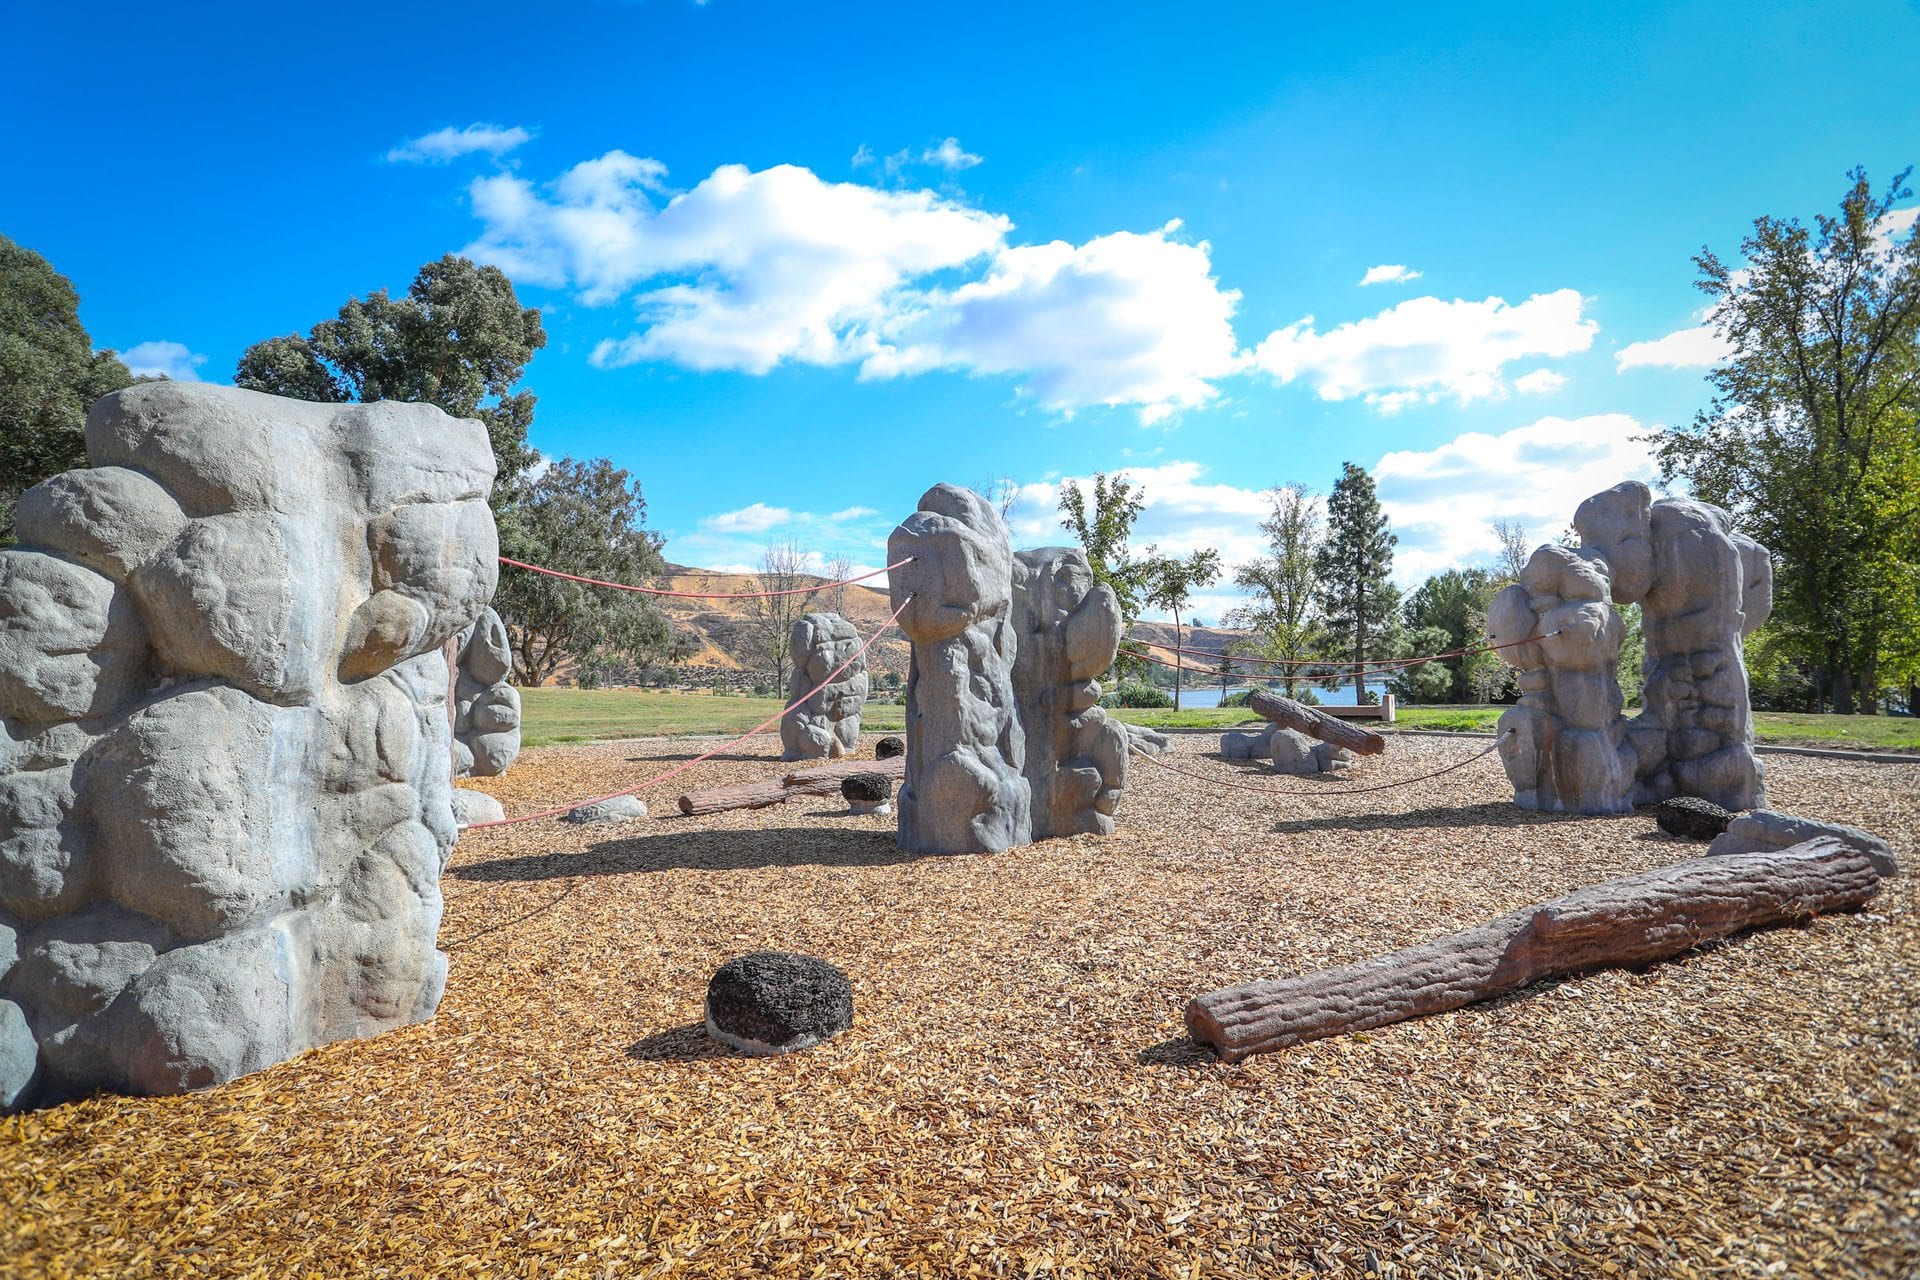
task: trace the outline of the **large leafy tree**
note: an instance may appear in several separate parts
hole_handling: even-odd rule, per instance
[[[514,680],[523,685],[539,685],[570,661],[586,671],[647,664],[683,652],[665,615],[644,595],[573,582],[505,566],[494,604],[511,628],[514,645]],[[520,548],[533,563],[604,581],[640,584],[664,571],[661,536],[644,528],[645,505],[639,483],[604,459],[581,462],[563,457],[527,484],[517,508]]]
[[[1498,585],[1494,574],[1482,568],[1452,569],[1433,575],[1406,597],[1403,609],[1405,621],[1412,634],[1407,637],[1408,656],[1454,651],[1479,644],[1483,641],[1485,611]],[[1474,698],[1466,657],[1459,657],[1408,668],[1394,688],[1397,695],[1409,701],[1467,702]]]
[[[1324,639],[1317,613],[1318,580],[1317,559],[1323,532],[1321,500],[1301,484],[1280,485],[1269,492],[1270,512],[1260,527],[1268,542],[1268,553],[1237,568],[1234,583],[1250,593],[1249,600],[1228,614],[1227,625],[1246,630],[1250,635],[1237,649],[1248,658],[1277,660],[1280,665],[1270,673],[1280,680],[1288,697],[1297,697],[1306,684],[1305,664],[1321,656]],[[1255,661],[1249,667],[1257,673],[1268,673],[1270,664]]]
[[[56,272],[46,258],[0,234],[0,546],[13,541],[13,507],[21,491],[61,471],[85,466],[84,423],[92,402],[135,381],[113,351],[95,351],[78,315],[79,296],[69,280]]]
[[[1315,559],[1320,585],[1320,604],[1331,651],[1348,663],[1357,703],[1366,701],[1365,674],[1366,664],[1392,658],[1397,640],[1400,592],[1390,581],[1396,538],[1379,504],[1373,479],[1362,467],[1348,461],[1327,502],[1327,532]]]
[[[1894,205],[1910,196],[1904,171],[1876,195],[1864,171],[1854,169],[1836,215],[1818,215],[1810,228],[1798,220],[1761,216],[1740,246],[1744,266],[1734,267],[1707,248],[1695,257],[1698,287],[1711,298],[1710,322],[1729,352],[1708,376],[1714,398],[1691,422],[1656,435],[1663,480],[1684,476],[1697,496],[1731,509],[1743,527],[1776,555],[1774,638],[1798,649],[1834,712],[1874,711],[1883,676],[1905,674],[1902,644],[1920,622],[1920,425],[1920,224],[1897,233]]]
[[[536,456],[526,444],[535,406],[534,394],[517,386],[534,354],[547,343],[539,310],[521,307],[510,280],[498,269],[450,254],[421,268],[404,296],[394,299],[384,289],[347,301],[334,318],[319,322],[308,332],[269,339],[247,348],[236,369],[235,385],[299,399],[326,402],[397,400],[433,403],[455,417],[480,419],[487,428],[498,468],[494,492],[495,509],[504,513],[525,485],[524,476]],[[503,519],[503,540],[520,547],[512,519]]]

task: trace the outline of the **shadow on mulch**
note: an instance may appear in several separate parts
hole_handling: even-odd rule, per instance
[[[1580,820],[1573,815],[1545,813],[1523,809],[1510,803],[1497,802],[1461,806],[1439,805],[1414,810],[1326,816],[1283,821],[1270,828],[1273,833],[1302,833],[1326,830],[1363,831],[1421,827],[1453,827],[1545,825]]]
[[[1187,1036],[1175,1037],[1143,1049],[1137,1054],[1136,1061],[1142,1066],[1165,1066],[1184,1067],[1220,1065],[1220,1060],[1211,1049]]]
[[[892,865],[916,860],[920,856],[899,849],[891,833],[854,831],[823,832],[815,828],[776,828],[757,831],[717,830],[669,833],[598,843],[583,852],[561,852],[505,858],[454,867],[447,873],[454,878],[478,881],[536,881],[573,876],[614,875],[679,870],[746,870],[771,867],[815,866],[860,867]]]
[[[706,1032],[703,1022],[696,1022],[654,1033],[630,1045],[626,1051],[626,1056],[637,1061],[652,1062],[682,1061],[686,1062],[744,1056],[712,1039]]]

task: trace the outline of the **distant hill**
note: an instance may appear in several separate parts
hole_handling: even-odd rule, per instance
[[[749,631],[752,614],[748,600],[695,600],[661,597],[655,601],[679,629],[693,636],[700,647],[680,668],[684,680],[697,685],[715,676],[749,678],[766,673],[750,650]],[[761,588],[757,575],[724,573],[669,563],[659,585],[678,591],[721,593],[750,592]],[[893,609],[886,592],[861,584],[846,587],[844,613],[864,636],[886,621]],[[867,653],[869,669],[880,673],[897,672],[905,679],[909,660],[909,644],[896,629],[877,641]],[[808,608],[822,610],[830,608],[824,594],[809,601]],[[798,585],[813,586],[829,581],[823,577],[801,576]]]

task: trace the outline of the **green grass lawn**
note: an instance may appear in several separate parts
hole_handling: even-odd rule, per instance
[[[772,699],[658,691],[544,688],[521,690],[524,709],[523,745],[531,746],[633,737],[744,732],[780,709],[782,703]],[[1765,743],[1870,750],[1920,751],[1920,718],[1756,712],[1756,737]],[[1228,728],[1261,722],[1244,708],[1121,711],[1116,714],[1125,721],[1159,728]],[[1490,731],[1503,708],[1401,708],[1396,728],[1468,731]],[[898,732],[904,725],[904,707],[898,704],[869,704],[862,716],[865,730]]]

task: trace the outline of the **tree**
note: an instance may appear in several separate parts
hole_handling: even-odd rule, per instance
[[[537,686],[570,660],[581,670],[598,673],[617,663],[642,665],[676,652],[676,637],[665,615],[644,595],[567,581],[511,567],[504,569],[494,605],[509,626],[514,642],[514,681]],[[638,482],[603,458],[582,462],[563,457],[527,485],[516,512],[524,558],[568,573],[637,585],[663,572],[662,537],[644,528],[645,503]]]
[[[1236,569],[1235,584],[1253,593],[1252,599],[1229,613],[1227,624],[1250,631],[1253,638],[1238,647],[1247,657],[1278,660],[1278,677],[1288,697],[1296,697],[1306,681],[1304,664],[1321,655],[1323,639],[1317,615],[1317,556],[1323,536],[1321,501],[1301,483],[1275,487],[1269,491],[1270,513],[1260,527],[1268,542],[1269,553]]]
[[[842,554],[834,557],[827,562],[826,578],[829,583],[838,584],[823,588],[822,603],[827,610],[846,617],[848,594],[851,589],[844,581],[853,575],[854,561],[852,557]]]
[[[1855,168],[1836,216],[1819,215],[1810,229],[1798,220],[1761,216],[1740,245],[1744,266],[1735,269],[1706,247],[1695,258],[1699,288],[1712,299],[1708,320],[1728,353],[1709,375],[1712,402],[1689,423],[1655,434],[1662,478],[1685,477],[1696,496],[1729,509],[1742,527],[1775,554],[1775,606],[1770,628],[1798,648],[1835,713],[1876,710],[1881,667],[1920,620],[1914,585],[1920,539],[1920,223],[1897,237],[1890,216],[1896,203],[1910,196],[1904,171],[1876,197],[1864,171]]]
[[[1387,679],[1388,687],[1398,700],[1413,705],[1437,703],[1455,700],[1453,693],[1455,674],[1446,662],[1438,661],[1400,668]],[[1420,625],[1405,633],[1404,644],[1410,657],[1446,651],[1453,647],[1451,632],[1440,626]]]
[[[1495,576],[1486,569],[1473,568],[1464,570],[1446,570],[1432,576],[1407,597],[1402,611],[1407,625],[1415,634],[1408,643],[1409,657],[1467,649],[1483,642],[1485,612],[1497,587]],[[1410,683],[1405,691],[1396,686],[1396,695],[1409,702],[1428,701],[1466,702],[1473,698],[1465,656],[1429,663],[1413,669],[1425,673],[1418,682],[1417,697]]]
[[[795,623],[813,608],[820,580],[805,572],[811,556],[790,538],[771,541],[763,548],[757,591],[797,593],[753,596],[746,601],[749,644],[754,655],[772,670],[776,695],[785,697],[791,631]],[[815,590],[802,591],[811,582]]]
[[[478,418],[487,429],[498,468],[493,494],[495,510],[503,514],[526,483],[523,475],[538,457],[526,444],[536,402],[532,392],[514,388],[546,338],[539,309],[521,307],[510,280],[498,269],[449,254],[421,268],[403,298],[394,299],[383,289],[345,302],[335,318],[315,324],[305,337],[295,334],[258,342],[243,353],[234,376],[237,386],[305,400],[327,402],[397,400],[433,403],[456,418]],[[512,518],[502,518],[503,542],[523,553]]]
[[[1365,666],[1392,657],[1400,594],[1390,581],[1394,547],[1398,542],[1380,508],[1373,480],[1364,469],[1348,461],[1327,502],[1327,532],[1315,559],[1320,584],[1319,600],[1331,649],[1350,661],[1356,702],[1366,702]]]
[[[1129,546],[1132,529],[1144,506],[1144,491],[1137,491],[1124,477],[1095,474],[1089,510],[1088,496],[1074,479],[1063,482],[1060,493],[1061,526],[1074,534],[1085,552],[1094,577],[1112,589],[1121,612],[1123,637],[1133,630],[1143,606],[1149,565],[1133,556]],[[1114,666],[1122,673],[1138,673],[1147,665],[1122,647]]]
[[[1499,543],[1493,570],[1496,584],[1502,586],[1517,582],[1532,553],[1524,526],[1518,521],[1495,521],[1491,526]]]
[[[1175,675],[1173,708],[1180,709],[1181,681],[1184,665],[1178,650],[1183,645],[1179,611],[1187,604],[1193,590],[1209,585],[1220,575],[1220,557],[1217,550],[1208,548],[1195,551],[1184,558],[1150,555],[1143,595],[1147,606],[1168,610],[1172,614],[1175,628]]]
[[[0,234],[0,546],[13,542],[13,509],[20,492],[61,471],[85,466],[84,424],[93,401],[136,381],[112,350],[96,352],[78,316],[79,296],[70,281],[56,272],[46,258]]]

